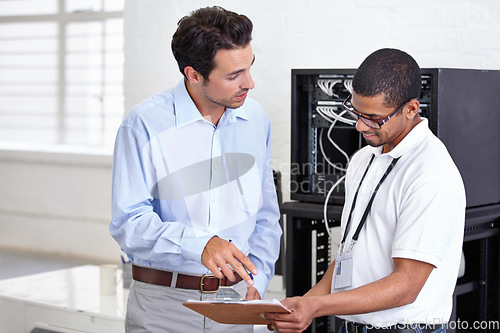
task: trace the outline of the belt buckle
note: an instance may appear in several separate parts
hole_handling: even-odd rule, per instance
[[[204,290],[204,279],[206,278],[217,278],[212,274],[206,274],[202,276],[200,282],[200,289],[202,293],[216,293],[218,289],[218,288],[212,291],[208,291]],[[217,277],[218,281],[218,287],[222,286],[221,285],[221,279],[218,279]]]

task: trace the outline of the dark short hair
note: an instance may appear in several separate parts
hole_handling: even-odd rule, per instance
[[[199,9],[182,18],[178,23],[178,27],[172,38],[171,46],[173,54],[183,75],[185,66],[191,66],[206,79],[214,67],[214,59],[216,52],[220,49],[234,49],[246,46],[250,43],[253,26],[252,22],[245,16],[229,11],[217,6]]]
[[[421,74],[419,66],[413,58],[408,54],[400,50],[385,48],[376,51],[369,55],[362,63],[356,71],[353,80],[353,90],[358,94],[365,97],[374,97],[380,94],[384,94],[387,107],[397,107],[412,99],[420,97],[421,85]]]

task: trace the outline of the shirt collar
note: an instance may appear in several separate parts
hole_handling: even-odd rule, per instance
[[[236,118],[240,118],[246,120],[248,120],[248,114],[247,114],[245,104],[242,105],[242,106],[236,109],[227,108],[225,112],[227,115],[229,121],[232,122],[236,121]]]
[[[400,157],[417,146],[420,145],[426,136],[429,130],[428,125],[428,121],[426,118],[422,118],[422,121],[415,126],[403,139],[398,145],[387,154],[393,158],[398,158]]]
[[[203,119],[203,118],[189,94],[185,85],[184,78],[174,87],[174,97],[176,126],[178,128]],[[236,109],[227,108],[224,113],[221,119],[225,118],[229,122],[235,122],[237,117],[248,121],[248,115],[246,111],[245,104],[242,105],[242,106]]]
[[[203,119],[201,115],[193,101],[190,96],[186,88],[184,79],[181,79],[179,83],[174,87],[174,95],[175,115],[176,127],[181,127],[199,120]]]

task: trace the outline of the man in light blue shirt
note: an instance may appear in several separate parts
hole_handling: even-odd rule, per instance
[[[270,158],[270,122],[261,105],[246,96],[254,86],[249,70],[255,59],[250,45],[252,24],[247,17],[217,7],[200,9],[181,19],[172,40],[172,50],[184,77],[175,87],[158,93],[134,107],[126,117],[118,131],[114,152],[112,214],[110,233],[133,262],[133,282],[130,289],[126,319],[126,332],[226,332],[229,326],[215,323],[181,305],[189,299],[208,299],[219,285],[231,286],[247,299],[261,299],[274,273],[274,264],[278,257],[281,233],[277,200]],[[252,326],[231,326],[231,332],[252,332]]]

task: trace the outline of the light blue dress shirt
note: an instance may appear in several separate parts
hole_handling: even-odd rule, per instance
[[[214,236],[232,241],[252,262],[259,272],[254,278],[254,285],[262,297],[274,272],[274,266],[279,254],[281,231],[278,221],[280,217],[270,158],[270,122],[262,106],[248,97],[239,109],[226,109],[216,126],[202,117],[188,93],[183,80],[175,87],[158,93],[134,107],[126,117],[118,130],[113,159],[111,234],[131,260],[138,265],[196,275],[210,273],[201,263],[201,255],[207,242]]]

